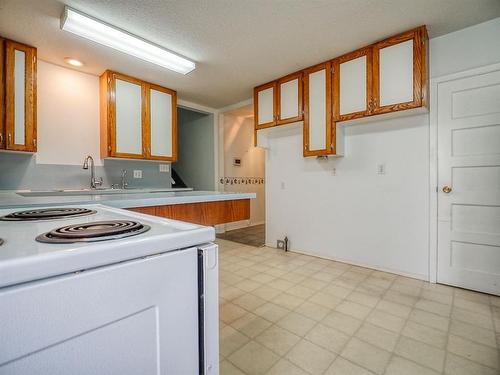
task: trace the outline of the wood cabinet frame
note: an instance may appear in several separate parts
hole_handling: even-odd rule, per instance
[[[276,106],[276,125],[283,125],[296,122],[303,120],[303,72],[302,71],[293,73],[281,78],[276,81],[276,90],[275,92],[276,96],[275,100]],[[296,79],[298,80],[298,115],[294,117],[287,118],[281,119],[281,85],[287,82],[291,81]]]
[[[254,121],[255,129],[264,129],[270,127],[275,126],[277,122],[277,81],[274,81],[267,83],[254,88]],[[258,97],[259,92],[270,88],[273,88],[273,121],[262,124],[258,124],[259,111],[258,108],[259,104]]]
[[[334,121],[344,121],[364,117],[370,114],[373,104],[372,85],[373,81],[372,76],[372,64],[373,58],[372,47],[368,46],[357,50],[353,52],[348,53],[337,58],[332,61],[334,76],[332,88],[333,90],[333,111]],[[340,82],[341,78],[340,67],[341,64],[358,58],[366,55],[366,109],[362,111],[359,111],[346,114],[340,114]]]
[[[5,91],[4,95],[5,107],[4,117],[6,138],[4,142],[6,149],[10,150],[19,151],[36,152],[37,148],[37,80],[36,74],[37,70],[37,52],[36,48],[23,44],[9,40],[5,40],[4,58],[5,64],[4,71]],[[25,55],[25,136],[24,145],[15,145],[15,80],[14,76],[15,62],[15,50],[23,51]]]
[[[424,25],[415,29],[400,34],[377,43],[373,44],[373,106],[371,112],[372,115],[386,113],[415,108],[427,105],[427,47],[428,41],[427,32]],[[380,106],[380,50],[413,39],[413,100],[405,103],[399,103],[382,106]]]
[[[328,155],[336,153],[335,140],[336,134],[335,127],[332,120],[332,74],[331,76],[332,68],[331,62],[326,62],[304,70],[303,72],[304,82],[304,109],[303,140],[303,157]],[[309,89],[309,75],[321,70],[325,70],[326,98],[326,115],[325,142],[326,148],[319,150],[310,150],[309,146],[310,144],[309,140],[310,126],[309,118],[310,112]]]
[[[145,83],[145,92],[147,103],[150,103],[150,90],[154,90],[162,92],[171,95],[172,106],[171,110],[172,116],[172,157],[164,156],[152,155],[151,151],[151,147],[149,144],[146,149],[146,158],[150,160],[171,161],[176,161],[177,159],[177,95],[176,91],[154,84],[149,83]],[[146,125],[146,138],[148,141],[148,145],[151,141],[151,127]],[[151,124],[151,115],[149,106],[146,106],[146,114],[147,124]]]
[[[106,71],[100,78],[100,129],[101,157],[105,158],[110,157],[136,159],[171,161],[177,161],[177,95],[176,91],[129,76],[119,73],[111,71]],[[135,84],[141,86],[141,127],[142,153],[138,154],[117,152],[116,147],[116,81],[117,79]],[[172,95],[172,157],[151,155],[150,104],[150,89],[152,89]]]

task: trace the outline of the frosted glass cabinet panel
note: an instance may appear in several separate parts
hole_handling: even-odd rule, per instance
[[[25,67],[26,53],[22,51],[16,50],[14,52],[14,145],[25,145],[26,141],[25,136],[25,84],[26,86],[25,77]]]
[[[366,71],[367,67],[366,56],[362,56],[360,57],[340,64],[340,114],[342,115],[366,110],[367,105],[366,98],[366,92],[367,88],[366,81]]]
[[[117,78],[115,81],[115,97],[116,119],[115,129],[116,149],[117,154],[134,156],[143,156],[142,131],[142,85]]]
[[[5,109],[5,136],[1,132],[1,137],[0,144],[6,148],[11,150],[36,152],[36,49],[13,41],[7,40],[2,46],[5,63],[5,100],[6,104]]]
[[[339,121],[352,119],[365,116],[369,112],[371,97],[371,79],[372,59],[371,48],[366,48],[343,56],[333,61],[334,81],[334,96],[335,114],[334,118]]]
[[[302,104],[302,73],[298,72],[287,76],[277,81],[278,99],[277,103],[278,107],[278,113],[277,124],[280,125],[300,121],[303,119]]]
[[[326,63],[311,68],[304,71],[304,104],[304,156],[308,156],[321,155],[329,152],[331,148],[331,126],[332,122],[331,113],[331,82],[329,73],[331,68],[330,63]]]
[[[171,159],[174,155],[175,142],[174,141],[174,118],[176,110],[175,101],[173,99],[174,93],[169,90],[161,88],[152,88],[149,90],[150,104],[150,136],[151,146],[148,152],[150,157],[166,160]]]
[[[413,39],[405,42],[380,49],[379,62],[380,86],[380,106],[384,106],[399,103],[411,102],[413,98]]]
[[[257,87],[254,90],[254,97],[255,127],[258,128],[264,128],[276,125],[276,86],[275,82],[274,82]]]

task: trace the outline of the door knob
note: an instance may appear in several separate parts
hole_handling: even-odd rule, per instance
[[[445,185],[442,189],[443,192],[447,194],[451,192],[452,190],[453,189],[449,186],[447,186]]]

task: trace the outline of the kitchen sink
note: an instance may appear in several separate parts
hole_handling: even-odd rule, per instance
[[[123,189],[101,188],[95,189],[59,189],[39,191],[18,191],[17,194],[26,197],[36,197],[59,196],[71,196],[94,195],[128,194],[138,194],[163,193],[181,191],[190,191],[194,189],[190,188],[164,188],[166,189],[158,188],[154,189],[132,188]]]

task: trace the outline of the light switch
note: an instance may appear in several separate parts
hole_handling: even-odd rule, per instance
[[[133,173],[133,177],[136,179],[142,179],[142,170],[134,170]]]

